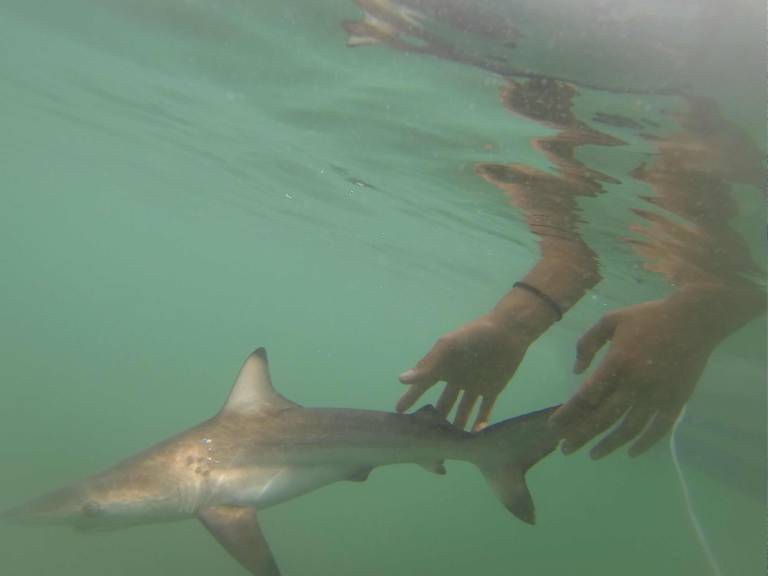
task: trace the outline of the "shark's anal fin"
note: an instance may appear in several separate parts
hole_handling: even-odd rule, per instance
[[[245,568],[255,576],[279,576],[280,572],[260,528],[255,509],[244,507],[217,506],[204,509],[199,515],[199,519],[222,546]]]

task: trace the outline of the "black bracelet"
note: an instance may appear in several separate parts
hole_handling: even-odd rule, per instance
[[[524,282],[514,282],[513,287],[518,287],[528,291],[538,297],[554,311],[557,317],[557,321],[562,320],[562,310],[556,301],[546,294],[537,288]]]

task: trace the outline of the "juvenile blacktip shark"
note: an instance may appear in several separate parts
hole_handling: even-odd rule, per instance
[[[96,475],[0,514],[6,522],[29,524],[64,524],[85,531],[196,517],[243,567],[256,576],[277,576],[280,572],[258,524],[257,511],[341,480],[364,481],[375,466],[414,462],[438,474],[445,474],[444,459],[465,460],[478,466],[501,502],[518,518],[533,524],[535,507],[525,481],[525,471],[556,448],[558,437],[546,422],[554,407],[500,422],[478,433],[468,433],[449,424],[431,405],[409,415],[365,410],[304,408],[279,395],[272,387],[265,350],[261,347],[246,358],[224,407],[214,417]]]

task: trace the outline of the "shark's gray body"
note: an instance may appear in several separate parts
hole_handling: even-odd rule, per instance
[[[271,576],[280,574],[258,526],[256,512],[339,480],[363,481],[373,467],[398,463],[417,463],[436,473],[445,474],[444,459],[469,460],[481,469],[497,495],[512,513],[531,524],[534,519],[533,504],[524,480],[526,470],[555,448],[558,438],[546,422],[552,408],[502,422],[474,435],[453,427],[430,406],[409,415],[361,410],[303,408],[276,393],[270,382],[265,350],[260,349],[249,356],[242,368],[224,408],[215,417],[105,471],[0,515],[5,520],[27,523],[63,523],[85,530],[198,517],[221,543],[252,575]]]

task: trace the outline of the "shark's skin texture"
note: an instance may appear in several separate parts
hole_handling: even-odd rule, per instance
[[[280,572],[258,525],[257,511],[340,480],[363,481],[376,466],[400,463],[418,463],[434,473],[444,474],[443,460],[448,458],[476,463],[503,504],[523,521],[534,523],[533,503],[524,478],[526,470],[557,447],[557,433],[545,423],[555,407],[498,423],[475,435],[453,427],[429,405],[410,415],[362,410],[303,408],[276,393],[271,385],[265,349],[259,349],[247,358],[224,407],[216,416],[96,475],[0,514],[0,520],[22,524],[62,524],[86,531],[197,517],[251,575],[274,576]]]

